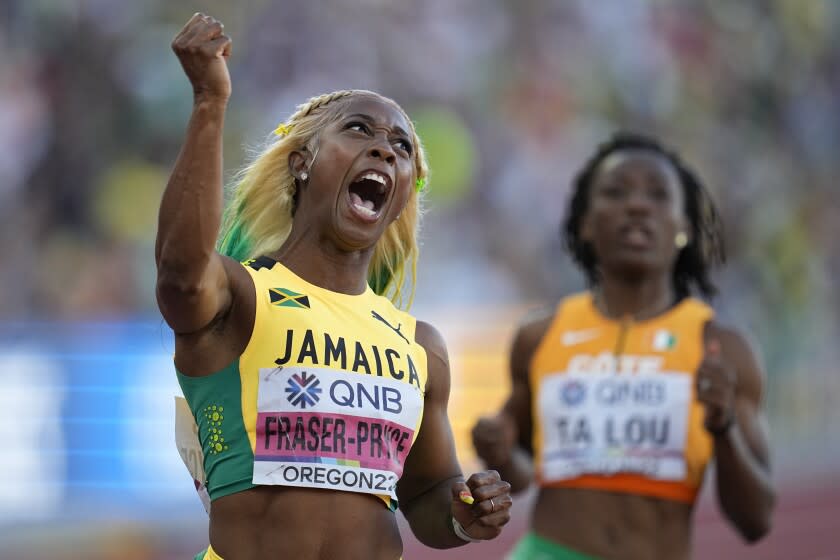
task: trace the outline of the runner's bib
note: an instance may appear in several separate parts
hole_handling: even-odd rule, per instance
[[[175,396],[175,424],[176,446],[184,464],[193,479],[193,483],[206,512],[210,514],[211,500],[206,485],[206,476],[203,465],[204,456],[201,444],[198,437],[198,427],[187,402],[183,397]]]
[[[692,398],[692,375],[670,372],[628,375],[589,372],[545,375],[538,392],[543,435],[541,462],[543,479],[548,482],[565,480],[587,474],[610,475],[618,473],[634,473],[655,479],[673,481],[682,480],[686,475],[686,461],[685,457],[689,411]]]
[[[256,444],[254,452],[253,484],[279,485],[349,491],[390,496],[396,500],[396,484],[400,477],[423,409],[423,395],[415,386],[384,377],[374,377],[325,368],[292,366],[260,369],[257,405]]]

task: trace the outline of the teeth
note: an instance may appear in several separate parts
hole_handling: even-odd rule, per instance
[[[380,187],[379,191],[380,195],[383,191],[384,193],[384,188],[386,184],[386,178],[380,174],[373,172],[369,172],[360,178],[360,180],[372,180],[380,183]]]
[[[369,172],[364,175],[361,179],[365,179],[374,180],[383,184],[385,184],[386,180],[383,176],[377,173],[373,172]]]

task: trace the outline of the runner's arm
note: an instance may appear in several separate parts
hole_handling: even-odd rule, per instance
[[[428,380],[426,390],[422,426],[408,456],[402,476],[397,486],[397,493],[401,508],[415,536],[426,545],[435,548],[454,548],[468,543],[455,534],[452,523],[453,510],[458,509],[456,516],[461,518],[462,525],[470,536],[479,539],[492,539],[501,532],[501,528],[509,519],[510,498],[508,484],[499,480],[497,473],[479,473],[472,476],[466,483],[459,467],[447,411],[450,388],[450,376],[447,352],[441,335],[430,325],[418,321],[416,340],[427,350]],[[469,491],[475,499],[474,506],[468,506],[457,499],[458,491]],[[495,497],[498,508],[491,512],[486,511],[490,497]]]
[[[516,333],[510,354],[511,394],[501,410],[495,417],[480,420],[473,430],[473,442],[480,456],[490,468],[498,471],[502,479],[510,482],[512,491],[516,493],[527,489],[534,477],[532,435],[532,395],[529,377],[531,360],[550,323],[552,313],[546,311],[524,323]]]
[[[723,511],[744,538],[750,542],[757,541],[769,532],[775,499],[770,472],[767,425],[762,409],[765,375],[754,352],[743,336],[732,330],[714,326],[714,335],[720,342],[723,355],[734,365],[737,376],[733,423],[729,429],[714,437],[714,443],[718,499]]]
[[[177,334],[193,333],[208,325],[231,305],[232,299],[227,273],[234,263],[215,252],[215,243],[220,227],[223,202],[222,187],[222,131],[226,106],[231,90],[225,61],[230,52],[230,41],[222,32],[221,24],[197,13],[174,40],[172,45],[193,85],[194,103],[184,143],[163,195],[160,209],[155,251],[157,270],[157,300],[164,318]]]

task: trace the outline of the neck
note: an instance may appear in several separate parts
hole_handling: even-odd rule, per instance
[[[594,291],[596,306],[608,317],[616,319],[629,318],[640,320],[651,318],[664,312],[674,305],[676,298],[670,274],[663,274],[655,277],[623,278],[604,274],[598,286]]]
[[[272,256],[297,275],[310,283],[330,291],[352,295],[362,294],[367,289],[368,269],[373,253],[373,248],[356,251],[341,250],[328,241],[313,242],[306,236],[291,236]]]

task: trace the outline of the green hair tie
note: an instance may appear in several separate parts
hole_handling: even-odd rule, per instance
[[[419,193],[420,192],[425,188],[426,183],[426,179],[424,178],[418,178],[415,183],[415,191]]]

